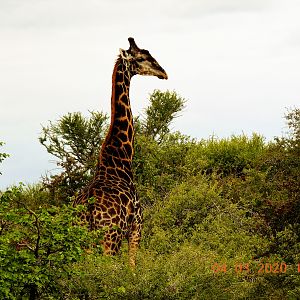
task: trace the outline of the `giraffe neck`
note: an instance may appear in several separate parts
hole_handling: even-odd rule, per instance
[[[131,171],[131,166],[133,154],[133,143],[134,135],[132,111],[131,110],[129,98],[129,92],[131,76],[122,58],[119,57],[115,64],[112,79],[111,113],[111,121],[109,130],[101,149],[99,163],[103,166],[123,169]]]

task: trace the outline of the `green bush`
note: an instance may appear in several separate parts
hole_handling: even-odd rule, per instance
[[[25,202],[21,202],[23,190],[23,185],[12,188],[3,193],[0,198],[0,298],[3,299],[40,299],[50,297],[52,300],[60,295],[60,288],[59,281],[63,278],[65,278],[77,271],[73,269],[72,264],[83,259],[91,246],[94,242],[94,237],[97,233],[89,233],[85,227],[78,224],[77,215],[80,208],[74,208],[64,205],[60,207],[54,206],[50,206],[46,208],[41,207],[34,210],[30,209]]]
[[[134,176],[137,186],[138,193],[143,205],[153,205],[157,200],[162,198],[177,184],[183,181],[187,177],[187,172],[185,162],[185,158],[189,150],[192,146],[194,142],[179,133],[168,134],[160,143],[144,135],[137,135],[135,143],[135,155],[133,163]]]
[[[252,168],[257,158],[263,151],[265,146],[263,137],[253,133],[251,139],[244,135],[238,136],[232,136],[231,138],[223,139],[218,139],[214,137],[207,140],[203,140],[192,147],[186,158],[186,162],[190,167],[192,174],[196,174],[201,172],[209,175],[215,173],[222,176],[227,176],[232,174],[236,176],[240,176],[244,175],[245,171]]]
[[[107,126],[106,115],[93,113],[89,118],[84,118],[80,113],[70,114],[45,128],[41,141],[50,153],[56,156],[62,169],[62,173],[49,178],[42,184],[12,188],[1,195],[0,220],[0,298],[7,299],[142,299],[298,299],[300,284],[298,268],[300,257],[300,200],[299,196],[300,168],[299,151],[300,109],[291,110],[286,116],[289,133],[268,143],[261,136],[254,134],[250,137],[243,135],[223,139],[213,138],[197,141],[178,132],[171,132],[170,123],[183,108],[184,100],[174,92],[154,91],[144,117],[135,119],[135,156],[133,164],[136,186],[143,206],[144,222],[141,246],[138,252],[137,268],[133,271],[129,269],[126,245],[116,257],[102,257],[99,240],[102,236],[101,232],[92,233],[77,225],[77,210],[69,206],[70,196],[89,180],[97,163],[98,151]]]

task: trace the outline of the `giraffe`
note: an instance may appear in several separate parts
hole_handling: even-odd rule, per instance
[[[74,200],[74,205],[82,204],[88,207],[81,215],[81,219],[88,225],[91,230],[106,227],[103,242],[104,254],[109,255],[113,255],[117,254],[120,248],[122,240],[126,238],[128,242],[129,256],[129,264],[133,269],[136,264],[136,254],[141,237],[142,221],[142,212],[140,203],[133,183],[132,162],[134,151],[133,147],[134,135],[133,119],[129,97],[129,91],[131,78],[135,75],[149,75],[156,76],[161,79],[167,79],[168,75],[147,50],[141,49],[137,46],[133,38],[128,38],[130,46],[128,50],[120,49],[120,54],[117,59],[113,70],[112,79],[111,114],[111,120],[109,130],[103,143],[100,151],[98,163],[94,177],[90,184],[84,188],[81,194]]]

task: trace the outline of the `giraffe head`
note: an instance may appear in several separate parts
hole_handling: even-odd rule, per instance
[[[138,74],[141,75],[145,75],[156,76],[161,79],[168,79],[167,73],[165,71],[151,55],[148,50],[140,49],[136,44],[133,38],[128,38],[130,45],[129,50],[120,49],[120,56],[125,63],[129,71],[131,76]]]

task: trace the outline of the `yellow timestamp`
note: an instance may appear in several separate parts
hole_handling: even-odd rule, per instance
[[[212,272],[215,274],[219,274],[226,273],[230,270],[230,271],[234,271],[237,274],[253,273],[254,272],[258,274],[283,274],[287,272],[291,268],[298,273],[300,273],[300,263],[299,263],[295,265],[288,265],[284,262],[260,263],[262,262],[254,264],[248,263],[236,263],[233,265],[229,265],[225,263],[223,263],[215,262],[211,267]]]

